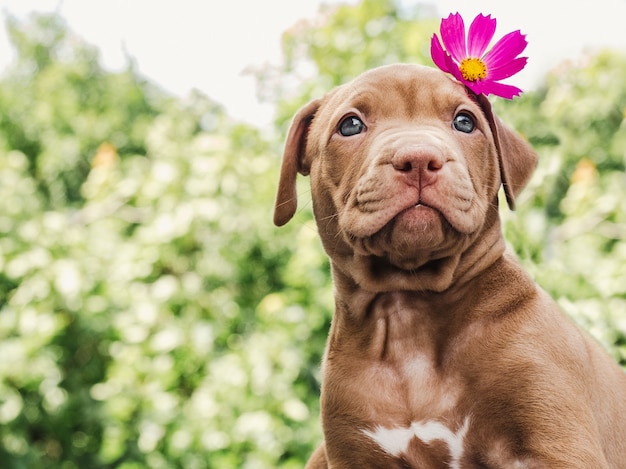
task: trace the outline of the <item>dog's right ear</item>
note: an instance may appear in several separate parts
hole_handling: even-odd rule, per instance
[[[295,115],[289,128],[283,154],[283,158],[279,180],[274,212],[274,222],[276,226],[281,226],[287,223],[295,214],[297,207],[297,201],[296,180],[297,174],[308,175],[310,169],[305,160],[306,143],[309,128],[314,116],[321,104],[321,100],[316,99],[303,106]]]
[[[494,139],[500,166],[501,181],[509,208],[514,211],[516,198],[529,181],[537,165],[538,159],[537,155],[528,142],[524,140],[521,136],[504,125],[493,112],[488,98],[482,94],[475,97],[481,107],[489,123]]]

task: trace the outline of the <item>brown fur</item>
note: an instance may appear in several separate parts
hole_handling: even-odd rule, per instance
[[[310,174],[314,212],[323,245],[331,260],[336,293],[336,309],[325,352],[321,401],[325,443],[312,455],[308,468],[565,468],[626,468],[626,375],[596,342],[580,331],[529,277],[505,248],[498,212],[498,189],[503,185],[510,208],[535,168],[536,156],[528,144],[494,117],[487,99],[475,96],[440,71],[415,65],[396,65],[375,69],[303,107],[294,118],[286,143],[275,211],[275,224],[286,224],[296,212],[295,175]],[[414,437],[401,454],[393,456],[365,433],[376,428],[408,428],[414,422],[439,422],[452,432],[460,433],[466,418],[469,422],[460,459],[453,464],[452,450],[440,438],[429,442]],[[337,131],[343,119],[354,114],[366,124],[365,132],[345,138]],[[460,110],[474,117],[476,128],[471,134],[455,130],[451,122]]]

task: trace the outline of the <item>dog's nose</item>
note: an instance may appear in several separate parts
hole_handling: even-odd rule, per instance
[[[395,170],[399,172],[412,183],[422,186],[432,184],[436,179],[439,171],[443,168],[445,161],[441,152],[437,147],[428,145],[414,145],[401,148],[394,155],[391,162]]]

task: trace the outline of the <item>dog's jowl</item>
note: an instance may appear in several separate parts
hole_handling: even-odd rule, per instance
[[[511,253],[506,250],[498,213],[498,192],[502,187],[511,208],[530,177],[538,159],[528,144],[493,114],[488,100],[437,69],[415,65],[395,65],[374,69],[303,107],[294,118],[286,142],[274,218],[276,225],[286,224],[296,212],[296,174],[310,175],[314,213],[323,246],[331,261],[337,303],[324,357],[321,401],[324,442],[312,456],[307,467],[316,468],[626,468],[626,375],[604,350],[562,314],[552,299],[531,280]]]

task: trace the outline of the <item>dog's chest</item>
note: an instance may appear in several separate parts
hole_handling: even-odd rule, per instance
[[[369,311],[370,319],[355,326],[355,330],[346,329],[341,336],[351,338],[358,334],[362,339],[358,341],[349,340],[330,343],[331,358],[327,364],[329,371],[348,369],[352,379],[338,377],[337,382],[351,389],[347,389],[349,396],[361,395],[365,402],[379,401],[372,409],[380,409],[380,414],[393,415],[395,419],[406,421],[417,416],[426,417],[443,415],[455,409],[464,386],[462,377],[454,365],[454,356],[458,350],[453,344],[459,340],[455,337],[448,337],[442,340],[438,325],[429,319],[429,314],[404,295],[387,295],[374,303]],[[332,354],[333,349],[341,349],[340,353]],[[453,354],[447,348],[456,348]],[[371,418],[382,418],[379,414]]]
[[[470,423],[470,417],[466,416],[461,426],[455,429],[449,422],[434,420],[424,420],[412,422],[407,426],[397,426],[389,428],[377,425],[373,430],[364,430],[363,433],[367,436],[386,453],[391,456],[415,463],[419,462],[420,467],[425,467],[432,459],[432,466],[446,461],[447,467],[454,469],[460,469],[462,460],[467,452],[467,443],[466,438]]]
[[[461,382],[454,377],[440,372],[434,364],[432,357],[424,353],[418,353],[400,364],[382,364],[366,373],[373,389],[377,389],[376,404],[371,407],[372,411],[367,420],[372,422],[359,430],[377,446],[390,456],[407,460],[417,457],[422,467],[428,467],[426,460],[433,457],[433,461],[447,460],[451,468],[458,467],[468,444],[467,437],[472,418],[465,410],[461,401],[463,386]]]
[[[356,430],[369,441],[374,454],[382,452],[386,458],[402,461],[405,466],[426,469],[469,469],[505,467],[513,469],[521,469],[531,467],[515,456],[511,437],[495,430],[483,416],[476,413],[474,404],[482,398],[478,395],[474,396],[460,378],[440,372],[429,357],[418,354],[404,364],[401,371],[380,370],[370,372],[368,378],[372,384],[370,390],[379,389],[371,393],[370,411],[365,423]]]
[[[371,310],[373,317],[366,335],[369,339],[352,349],[344,348],[327,363],[331,378],[336,371],[344,376],[334,381],[338,385],[329,400],[342,418],[351,413],[359,423],[354,430],[368,445],[375,454],[382,453],[383,457],[403,461],[410,467],[431,468],[470,468],[483,467],[477,461],[489,461],[509,467],[526,467],[513,457],[503,436],[485,429],[485,423],[474,412],[474,404],[481,396],[472,398],[464,368],[458,365],[462,361],[465,333],[451,334],[446,345],[434,339],[436,327],[402,300],[386,301],[380,304],[381,311]],[[333,420],[333,412],[327,415],[327,420]]]

